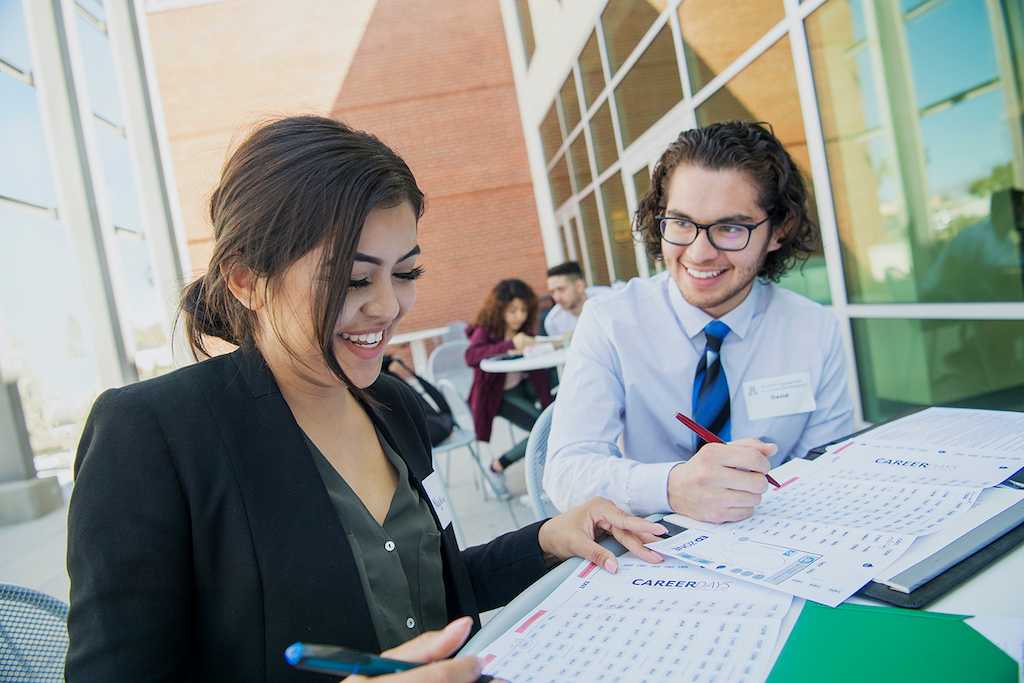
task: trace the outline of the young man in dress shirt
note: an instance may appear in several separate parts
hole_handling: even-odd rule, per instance
[[[654,170],[649,193],[640,202],[636,222],[650,255],[665,262],[666,271],[650,279],[634,279],[625,287],[587,303],[577,325],[555,408],[543,487],[558,507],[565,509],[597,494],[639,515],[673,511],[710,522],[736,521],[750,516],[768,485],[763,473],[791,457],[802,457],[809,449],[853,431],[852,411],[837,320],[819,304],[772,284],[812,252],[817,237],[804,181],[790,156],[765,125],[731,121],[684,132],[665,151]],[[674,418],[681,411],[719,435],[729,444],[705,444]]]
[[[587,299],[611,290],[609,287],[600,286],[586,287],[583,270],[577,261],[570,261],[551,267],[547,272],[547,284],[555,305],[544,319],[544,333],[549,336],[558,337],[573,331]]]

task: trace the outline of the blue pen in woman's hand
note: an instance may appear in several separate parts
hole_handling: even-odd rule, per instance
[[[373,677],[404,672],[426,665],[422,664],[387,658],[334,645],[309,644],[298,642],[288,647],[285,652],[285,659],[290,665],[300,669],[319,673],[343,676],[358,675]],[[481,675],[476,679],[476,683],[486,683],[494,680],[491,676]]]

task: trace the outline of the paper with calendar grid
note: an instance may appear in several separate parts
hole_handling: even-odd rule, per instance
[[[698,569],[670,559],[654,566],[632,556],[619,557],[619,571],[613,575],[585,561],[544,601],[480,653],[484,661],[484,673],[519,683],[547,683],[551,681],[611,681],[660,682],[676,679],[697,682],[725,681],[747,683],[763,681],[769,672],[781,624],[791,604],[791,596]]]
[[[800,475],[784,482],[781,488],[767,490],[753,516],[738,523],[710,524],[673,514],[665,518],[686,531],[647,546],[652,549],[716,573],[740,579],[831,606],[838,605],[883,572],[906,552],[916,537],[932,534],[968,512],[974,506],[982,488],[920,483],[910,478],[893,479],[868,473],[860,478],[846,478],[838,461],[804,463]]]

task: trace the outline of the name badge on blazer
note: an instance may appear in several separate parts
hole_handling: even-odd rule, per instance
[[[452,511],[443,486],[437,472],[432,472],[429,476],[422,480],[422,484],[428,496],[440,523],[442,531],[452,524]]]
[[[742,390],[750,420],[757,420],[813,411],[817,408],[811,384],[809,371],[786,375],[743,382]]]

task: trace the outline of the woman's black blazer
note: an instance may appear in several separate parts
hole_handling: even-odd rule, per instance
[[[102,393],[91,410],[77,454],[75,489],[69,506],[68,568],[71,579],[70,642],[66,671],[68,681],[320,681],[326,678],[289,669],[282,651],[293,641],[340,644],[365,651],[380,651],[351,549],[295,421],[260,353],[252,346],[153,379]],[[545,562],[537,541],[539,522],[480,546],[460,551],[450,524],[441,537],[449,618],[471,615],[479,628],[478,613],[504,605],[545,572]],[[368,408],[375,425],[406,462],[413,484],[429,502],[420,482],[432,472],[431,451],[423,416],[407,384],[382,376],[368,391],[380,405]]]

